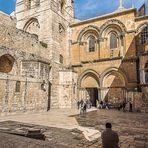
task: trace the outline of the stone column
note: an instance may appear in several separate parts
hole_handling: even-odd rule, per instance
[[[140,72],[140,82],[141,84],[145,84],[145,72],[146,71],[142,70]]]
[[[8,107],[9,95],[9,78],[7,74],[7,77],[5,85],[5,94],[3,99],[3,103],[2,112],[7,112],[8,111]]]

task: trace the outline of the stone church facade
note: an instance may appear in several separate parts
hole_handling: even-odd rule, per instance
[[[148,30],[148,16],[137,17],[136,10],[134,9],[122,10],[124,11],[118,10],[113,13],[76,23],[71,25],[72,34],[71,39],[72,39],[71,52],[71,63],[74,70],[78,72],[78,82],[77,80],[78,92],[79,98],[86,99],[84,98],[91,99],[94,106],[96,106],[98,100],[105,100],[112,104],[114,104],[125,101],[132,101],[135,109],[139,109],[144,108],[142,104],[148,99],[147,92],[147,78],[148,46],[148,34],[146,33]],[[146,101],[144,106],[147,106]],[[145,90],[144,94],[141,93]]]
[[[98,100],[105,100],[113,104],[119,103],[124,100],[133,102],[135,110],[147,110],[148,89],[147,91],[148,77],[148,16],[137,17],[135,9],[122,10],[102,16],[79,22],[74,19],[74,0],[17,0],[16,5],[16,13],[10,16],[1,12],[0,13],[0,88],[0,115],[7,115],[16,113],[31,112],[47,111],[53,108],[70,108],[75,107],[78,100],[83,99],[91,99],[93,106],[97,105]]]

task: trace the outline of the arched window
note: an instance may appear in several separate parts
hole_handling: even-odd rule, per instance
[[[15,93],[16,92],[20,92],[21,81],[20,83],[20,81],[16,81]]]
[[[88,45],[89,43],[88,48],[89,53],[90,52],[94,52],[95,51],[96,41],[95,37],[94,36],[90,36],[88,39]]]
[[[147,85],[148,81],[148,61],[145,65],[145,69],[144,67],[145,71],[144,69],[145,73],[145,82]]]
[[[143,44],[148,43],[148,26],[146,26],[142,31],[140,34],[140,43]]]
[[[112,49],[117,48],[118,44],[118,40],[116,35],[113,33],[111,33],[110,38],[110,49]]]

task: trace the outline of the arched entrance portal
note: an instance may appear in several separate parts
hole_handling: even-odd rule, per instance
[[[112,103],[117,103],[121,101],[123,101],[123,98],[124,100],[126,95],[125,84],[125,80],[121,73],[120,73],[116,71],[111,71],[109,72],[104,76],[103,81],[103,87],[102,100],[104,100],[108,101]]]
[[[94,105],[96,108],[97,104],[97,99],[98,101],[100,97],[98,96],[100,96],[99,89],[99,80],[96,74],[92,73],[93,72],[89,72],[84,75],[83,76],[80,82],[79,94],[79,98],[85,100],[87,99],[91,101],[93,107]]]

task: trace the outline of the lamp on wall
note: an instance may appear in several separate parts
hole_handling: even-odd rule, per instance
[[[44,79],[41,85],[41,90],[46,91],[47,89],[47,85],[45,81]]]

